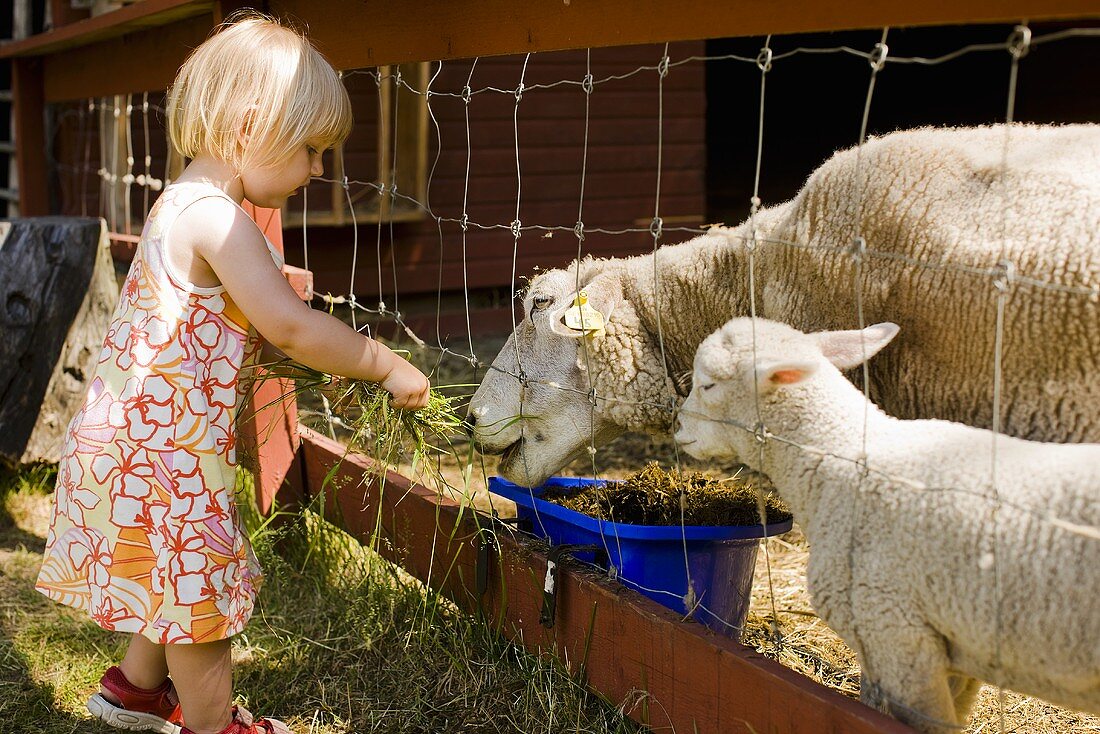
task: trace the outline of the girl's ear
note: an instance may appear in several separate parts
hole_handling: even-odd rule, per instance
[[[816,340],[824,356],[839,369],[844,370],[854,368],[873,356],[890,343],[899,331],[900,327],[894,323],[884,322],[859,330],[819,332],[812,335]]]
[[[256,115],[258,110],[258,106],[253,104],[246,109],[241,119],[240,127],[237,132],[237,141],[242,150],[248,149],[247,148],[252,136]]]
[[[807,361],[789,361],[783,362],[769,361],[767,362],[758,362],[756,366],[756,382],[758,390],[761,394],[767,394],[781,387],[802,383],[816,372],[818,368],[818,363]]]

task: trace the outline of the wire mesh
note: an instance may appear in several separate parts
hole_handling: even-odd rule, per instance
[[[1009,300],[1055,294],[1094,304],[1100,301],[1100,283],[1066,283],[1038,270],[1021,272],[1007,259],[979,266],[895,252],[863,234],[864,186],[856,185],[852,241],[818,245],[761,233],[757,220],[766,206],[761,196],[768,78],[778,65],[792,58],[831,55],[860,58],[871,68],[857,136],[852,137],[856,152],[856,178],[862,181],[862,153],[867,140],[876,83],[894,65],[932,67],[977,54],[1009,54],[1002,175],[1009,170],[1009,139],[1014,121],[1018,67],[1028,51],[1064,41],[1100,37],[1100,28],[1072,28],[1034,35],[1023,23],[1002,42],[972,44],[931,56],[900,56],[889,53],[887,28],[869,50],[845,46],[798,47],[777,53],[769,35],[755,57],[738,54],[672,56],[667,43],[652,64],[642,64],[623,73],[594,75],[591,49],[585,53],[584,76],[530,84],[526,74],[541,58],[525,55],[514,87],[474,84],[481,60],[438,62],[424,88],[412,86],[399,69],[345,71],[344,81],[368,74],[376,85],[379,130],[397,119],[399,89],[425,98],[436,145],[423,201],[398,189],[399,151],[396,135],[379,144],[389,144],[390,183],[368,175],[358,178],[343,169],[339,178],[321,176],[320,181],[341,187],[350,217],[351,260],[347,293],[316,295],[319,303],[347,306],[353,326],[369,333],[369,324],[391,321],[421,349],[475,368],[485,368],[514,379],[519,391],[519,443],[529,441],[526,397],[533,388],[574,395],[588,403],[586,460],[595,479],[601,476],[595,414],[617,404],[647,408],[673,426],[682,396],[675,383],[679,366],[666,352],[665,272],[659,265],[659,251],[672,235],[726,235],[729,246],[743,249],[747,258],[747,313],[755,319],[759,314],[756,260],[767,249],[810,250],[851,260],[853,320],[860,330],[867,326],[863,292],[869,272],[877,267],[900,267],[911,273],[938,273],[982,283],[996,292],[989,488],[928,486],[920,477],[898,476],[867,463],[868,423],[865,413],[860,455],[845,456],[771,432],[757,403],[756,425],[698,416],[726,428],[757,436],[761,463],[766,442],[775,441],[814,456],[831,458],[857,466],[861,483],[852,496],[851,513],[858,519],[862,510],[859,500],[863,480],[880,480],[926,493],[973,496],[990,502],[993,598],[1001,599],[997,515],[1006,511],[1026,515],[1041,523],[1091,539],[1100,539],[1100,529],[1058,516],[1049,508],[1026,506],[1005,499],[998,494],[998,438],[1003,432],[1005,311]],[[519,265],[523,235],[569,235],[576,239],[575,291],[580,292],[587,237],[640,235],[651,239],[655,339],[666,378],[664,394],[628,401],[596,389],[590,340],[579,338],[577,351],[586,381],[577,386],[531,374],[518,338],[510,346],[516,369],[507,368],[476,354],[470,295],[468,234],[474,230],[511,235],[510,290],[523,303]],[[755,66],[759,71],[757,135],[750,145],[754,166],[747,235],[705,226],[671,226],[662,219],[662,169],[665,158],[665,80],[687,65],[720,62]],[[655,93],[654,142],[656,153],[652,215],[644,225],[592,226],[585,223],[587,185],[589,174],[591,101],[621,81],[648,79]],[[150,146],[150,114],[163,111],[144,94],[138,107],[132,97],[83,101],[60,113],[58,125],[75,116],[81,163],[57,162],[58,170],[75,178],[80,210],[89,212],[88,179],[92,173],[100,180],[99,210],[114,231],[130,231],[132,186],[139,187],[142,214],[148,215],[151,200],[169,182],[167,154],[163,179],[151,177],[155,155]],[[550,90],[583,94],[584,121],[575,220],[543,223],[524,222],[521,122],[524,101]],[[470,215],[475,178],[471,106],[494,96],[510,97],[515,186],[511,221],[476,220]],[[416,335],[400,311],[397,257],[402,237],[391,215],[399,201],[422,211],[438,231],[440,269],[436,283],[435,338],[429,341]],[[465,135],[460,202],[449,202],[433,190],[445,144],[435,105],[448,100],[461,103]],[[444,225],[454,225],[460,249],[465,349],[452,347],[441,333],[444,246],[449,242]],[[360,227],[375,227],[378,306],[371,308],[356,300]],[[374,191],[382,202],[372,225],[356,221],[355,188]],[[784,645],[772,581],[771,561],[764,543],[773,642]],[[466,68],[464,85],[457,89],[442,88],[444,66]],[[303,260],[308,263],[308,191],[302,202]],[[857,562],[860,538],[854,521],[849,538],[849,569]],[[392,302],[386,303],[383,253],[388,252],[392,273]],[[924,715],[899,701],[884,700],[886,707],[919,719]],[[871,403],[872,375],[865,360],[859,385]],[[1009,237],[1010,191],[1004,191],[1002,240]],[[689,581],[688,609],[707,607],[692,594],[685,536],[684,562]],[[321,413],[331,435],[340,422],[325,402]],[[1001,733],[1007,730],[1004,697],[1000,694],[996,722]],[[143,155],[135,155],[132,125],[142,130]],[[999,664],[1003,621],[998,601],[996,655]],[[679,451],[674,447],[670,462],[678,476],[683,473]],[[510,319],[515,334],[529,315],[518,318],[514,307]],[[933,721],[948,730],[966,728],[949,721]],[[662,589],[644,589],[656,595],[679,596]],[[602,537],[606,552],[619,538]],[[134,175],[135,160],[143,161],[143,173]],[[616,568],[599,569],[615,578]],[[457,216],[444,214],[454,203]]]

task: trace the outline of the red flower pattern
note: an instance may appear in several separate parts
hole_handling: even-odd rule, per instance
[[[226,294],[218,289],[192,289],[172,278],[163,256],[163,234],[178,212],[198,198],[224,195],[205,184],[175,184],[164,191],[152,210],[102,349],[95,375],[83,405],[69,425],[57,482],[56,502],[37,588],[47,596],[85,611],[104,629],[141,633],[160,644],[200,642],[226,638],[240,631],[250,617],[261,575],[246,536],[240,528],[232,498],[235,461],[235,422],[241,398],[240,368],[258,354],[260,342]]]

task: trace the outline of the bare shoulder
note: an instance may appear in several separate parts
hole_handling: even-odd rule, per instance
[[[188,234],[194,254],[202,260],[248,320],[259,332],[278,346],[277,338],[281,330],[293,326],[308,317],[310,311],[290,286],[271,254],[264,236],[253,220],[239,207],[223,197],[211,197],[194,202],[186,211],[188,218]]]
[[[221,250],[231,242],[235,248],[255,249],[266,253],[267,249],[263,235],[252,219],[247,216],[242,209],[226,198],[219,196],[210,196],[198,200],[179,213],[173,236],[180,244],[188,245],[207,259]]]

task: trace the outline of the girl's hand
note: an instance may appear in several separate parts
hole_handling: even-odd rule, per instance
[[[410,363],[403,359],[397,358],[394,367],[380,384],[382,388],[390,392],[392,396],[391,403],[394,407],[409,410],[415,410],[426,406],[428,402],[430,385],[428,378],[418,369]]]
[[[329,375],[329,382],[323,385],[319,386],[319,390],[326,400],[333,406],[339,405],[341,399],[346,393],[346,378],[338,375]]]

